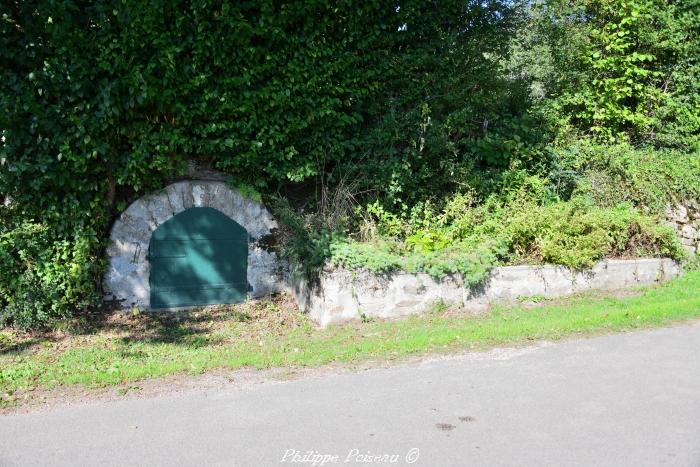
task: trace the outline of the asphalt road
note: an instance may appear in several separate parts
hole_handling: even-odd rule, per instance
[[[700,466],[700,324],[577,340],[516,350],[505,349],[352,374],[342,374],[242,388],[81,405],[0,418],[0,465],[83,466],[223,465],[227,466],[310,465],[402,465],[441,466]]]

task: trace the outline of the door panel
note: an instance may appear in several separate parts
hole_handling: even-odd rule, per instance
[[[217,210],[210,208],[190,208],[162,224],[153,234],[149,246],[151,301],[152,309],[224,303],[237,303],[245,300],[247,289],[247,271],[248,237],[244,228]]]

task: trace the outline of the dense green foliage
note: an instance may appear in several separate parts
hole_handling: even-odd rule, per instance
[[[456,196],[447,203],[444,211],[437,213],[430,209],[421,213],[418,223],[413,215],[403,219],[385,214],[369,221],[379,233],[370,242],[338,240],[330,245],[330,257],[335,264],[350,268],[365,267],[376,272],[387,272],[393,270],[406,270],[412,272],[426,272],[436,277],[461,272],[469,283],[475,284],[483,279],[495,264],[549,263],[565,265],[577,269],[592,267],[595,261],[605,257],[636,256],[655,256],[683,258],[684,254],[671,228],[660,225],[655,218],[643,215],[629,204],[620,204],[607,208],[597,206],[584,197],[577,197],[567,202],[539,203],[527,195],[504,203],[492,198],[483,204],[473,206],[464,203],[463,197]],[[400,231],[389,234],[396,225]]]
[[[561,197],[584,196],[597,205],[607,207],[623,202],[631,203],[654,215],[661,215],[668,203],[692,199],[700,199],[700,158],[697,152],[688,153],[674,149],[635,148],[627,144],[605,145],[593,143],[589,141],[579,141],[556,150],[557,166],[548,173],[551,188]]]
[[[285,253],[314,269],[331,257],[337,264],[385,271],[399,268],[441,274],[463,272],[475,283],[495,264],[544,260],[583,268],[602,256],[637,254],[681,255],[668,232],[656,225],[666,201],[700,194],[699,0],[547,0],[528,2],[455,0],[382,2],[264,1],[145,2],[130,0],[10,0],[0,14],[0,321],[32,328],[99,305],[102,249],[111,220],[135,197],[184,174],[189,162],[218,169],[268,199],[282,193],[274,204],[288,227]]]
[[[698,150],[700,122],[700,81],[698,77],[700,38],[700,2],[693,0],[679,2],[662,0],[586,0],[574,1],[550,0],[536,3],[527,11],[525,23],[513,40],[512,54],[508,59],[508,68],[530,81],[532,96],[542,100],[538,107],[560,128],[594,136],[604,141],[627,140],[637,144],[649,144]]]

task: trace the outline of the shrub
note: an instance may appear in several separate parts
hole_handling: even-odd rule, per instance
[[[404,258],[397,250],[401,247],[391,240],[381,239],[371,242],[366,242],[348,241],[346,238],[332,243],[330,250],[330,257],[332,262],[337,265],[350,269],[358,269],[365,268],[376,273],[384,273],[399,269],[401,268],[404,262]]]
[[[523,194],[505,201],[493,197],[479,205],[473,205],[471,194],[456,194],[440,212],[424,205],[420,215],[414,210],[403,217],[388,214],[373,204],[369,210],[380,214],[369,221],[379,224],[368,230],[379,232],[371,241],[337,240],[330,246],[330,259],[334,264],[351,269],[365,268],[380,274],[398,270],[425,272],[435,277],[461,273],[469,284],[475,284],[484,279],[492,267],[501,264],[527,263],[534,264],[556,264],[578,269],[590,267],[604,257],[661,256],[679,259],[684,258],[684,252],[671,228],[660,225],[657,218],[643,214],[628,203],[606,208],[598,207],[581,196],[568,201],[537,202],[538,190],[534,195]],[[391,238],[386,232],[401,232]]]
[[[12,324],[20,328],[27,329],[44,328],[51,325],[58,319],[69,316],[65,309],[55,306],[60,297],[55,288],[46,286],[41,279],[31,272],[25,271],[15,285],[13,298],[0,310],[0,324]]]
[[[405,271],[413,273],[423,272],[437,278],[459,273],[463,275],[465,282],[469,285],[475,284],[483,280],[497,261],[500,252],[496,245],[488,243],[473,245],[463,242],[453,243],[431,251],[417,251],[408,244],[388,239],[379,239],[369,242],[363,242],[344,239],[335,241],[331,246],[330,258],[331,264],[353,270],[366,269],[379,274],[389,273],[395,271]]]
[[[78,229],[70,238],[62,238],[45,226],[31,221],[23,221],[0,230],[0,275],[3,279],[0,283],[0,325],[11,324],[23,328],[41,328],[51,326],[58,320],[99,305],[101,296],[95,286],[100,280],[103,262],[95,253],[95,244],[99,244],[94,233]]]
[[[651,212],[661,214],[668,203],[691,198],[700,199],[700,153],[669,149],[635,148],[628,144],[603,145],[594,143],[589,140],[580,140],[554,151],[555,167],[548,176],[553,187],[560,186],[560,180],[567,176],[571,181],[568,185],[571,189],[558,192],[563,196],[571,195],[585,197],[598,206],[611,207],[626,201]]]
[[[578,269],[590,267],[598,260],[608,257],[651,255],[658,256],[668,256],[679,259],[683,257],[683,251],[671,229],[660,225],[655,219],[642,215],[628,204],[622,204],[612,208],[597,208],[579,197],[569,202],[560,202],[542,206],[531,205],[513,206],[516,211],[508,221],[506,229],[508,233],[512,261],[559,264]]]

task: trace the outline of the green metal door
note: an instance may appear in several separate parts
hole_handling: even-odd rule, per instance
[[[214,304],[238,303],[245,299],[248,285],[247,278],[248,234],[243,227],[219,211],[209,207],[194,207],[186,210],[159,226],[152,235],[149,246],[150,274],[149,278],[151,309]]]

